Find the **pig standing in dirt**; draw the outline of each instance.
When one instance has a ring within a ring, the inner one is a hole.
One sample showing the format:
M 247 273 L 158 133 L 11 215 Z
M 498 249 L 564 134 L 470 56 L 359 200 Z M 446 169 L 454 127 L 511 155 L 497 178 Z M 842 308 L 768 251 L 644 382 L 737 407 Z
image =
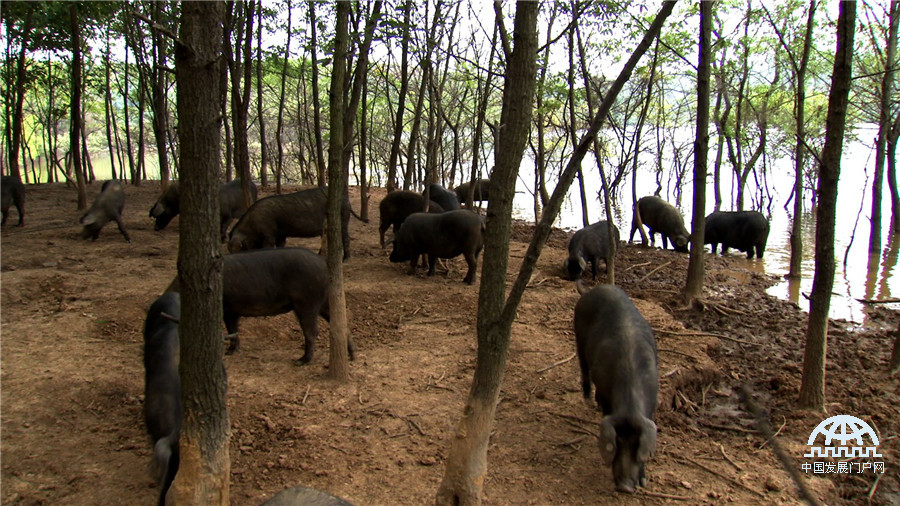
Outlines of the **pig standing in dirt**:
M 752 258 L 754 251 L 758 259 L 763 258 L 769 230 L 769 222 L 762 213 L 755 211 L 746 211 L 728 212 L 716 211 L 706 217 L 705 225 L 704 244 L 711 244 L 713 253 L 715 255 L 718 243 L 722 245 L 721 251 L 722 255 L 726 254 L 729 248 L 734 248 L 747 254 L 748 259 Z
M 579 291 L 583 294 L 575 306 L 574 321 L 576 349 L 580 367 L 582 391 L 586 402 L 590 397 L 592 381 L 596 389 L 595 398 L 603 414 L 600 431 L 600 450 L 605 462 L 611 465 L 617 491 L 633 493 L 636 487 L 646 485 L 644 466 L 656 449 L 657 431 L 653 418 L 657 404 L 658 378 L 656 341 L 650 326 L 624 292 L 613 285 L 600 285 L 588 291 L 579 284 Z
M 395 235 L 406 218 L 414 213 L 422 212 L 424 208 L 424 197 L 416 193 L 408 191 L 397 190 L 390 193 L 379 203 L 379 230 L 381 247 L 385 248 L 385 233 L 389 227 L 393 227 L 393 232 Z M 429 213 L 442 213 L 446 210 L 432 199 L 429 203 Z
M 80 222 L 83 226 L 82 238 L 96 240 L 103 226 L 111 220 L 115 220 L 121 233 L 127 242 L 131 242 L 123 222 L 121 215 L 124 207 L 125 195 L 122 185 L 117 180 L 111 180 L 103 183 L 100 194 L 96 198 L 90 209 L 81 217 Z
M 315 188 L 284 195 L 275 195 L 261 199 L 252 205 L 231 230 L 228 245 L 229 251 L 233 253 L 239 251 L 264 248 L 284 247 L 287 237 L 314 237 L 321 236 L 325 228 L 328 188 Z M 343 259 L 347 260 L 350 256 L 349 218 L 351 210 L 349 200 L 344 197 L 341 208 Z
M 153 458 L 151 468 L 159 490 L 159 506 L 165 506 L 167 493 L 178 471 L 180 460 L 179 443 L 182 415 L 180 380 L 178 369 L 179 359 L 179 338 L 177 321 L 180 317 L 180 298 L 178 293 L 168 292 L 159 297 L 150 307 L 144 326 L 144 350 L 145 390 L 144 413 L 147 430 L 153 442 Z
M 434 275 L 437 258 L 451 258 L 463 254 L 469 268 L 463 281 L 468 284 L 473 283 L 477 266 L 477 258 L 483 246 L 483 235 L 485 225 L 481 217 L 469 210 L 457 210 L 438 214 L 414 213 L 404 221 L 396 235 L 391 241 L 394 247 L 389 258 L 392 263 L 410 261 L 410 274 L 414 274 L 420 255 L 428 255 L 428 276 Z
M 7 221 L 10 206 L 14 204 L 17 210 L 19 216 L 19 220 L 16 226 L 20 227 L 24 226 L 24 211 L 25 189 L 20 179 L 14 176 L 2 176 L 2 181 L 0 181 L 0 190 L 2 190 L 2 215 L 2 222 L 0 225 L 5 225 Z
M 219 189 L 220 211 L 220 226 L 221 240 L 225 242 L 227 229 L 232 220 L 240 218 L 246 210 L 244 204 L 241 183 L 241 179 L 236 179 L 230 182 L 221 184 Z M 164 229 L 174 217 L 180 213 L 180 190 L 178 181 L 173 181 L 162 194 L 149 212 L 149 216 L 155 219 L 154 230 L 158 231 Z M 249 185 L 252 197 L 252 201 L 256 201 L 258 192 L 256 184 L 251 181 Z
M 688 253 L 687 246 L 690 240 L 690 235 L 685 227 L 682 215 L 674 206 L 656 196 L 645 196 L 638 201 L 635 207 L 629 242 L 633 239 L 635 233 L 642 224 L 647 226 L 649 230 L 651 247 L 655 241 L 655 235 L 658 231 L 662 238 L 663 249 L 667 249 L 667 242 L 671 240 L 674 251 Z
M 609 243 L 608 222 L 603 220 L 583 228 L 575 233 L 571 239 L 568 246 L 569 256 L 563 265 L 571 280 L 579 280 L 589 261 L 591 265 L 592 278 L 596 280 L 597 274 L 597 265 L 602 258 L 605 262 L 608 275 L 611 248 Z M 619 231 L 617 227 L 613 226 L 615 241 L 619 242 Z

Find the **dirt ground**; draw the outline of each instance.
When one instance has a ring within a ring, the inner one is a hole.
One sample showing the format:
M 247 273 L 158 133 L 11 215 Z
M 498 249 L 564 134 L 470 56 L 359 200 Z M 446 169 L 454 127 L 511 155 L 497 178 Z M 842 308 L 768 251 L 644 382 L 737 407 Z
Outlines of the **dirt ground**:
M 748 384 L 778 435 L 776 439 L 799 471 L 810 432 L 826 415 L 796 409 L 807 316 L 796 306 L 764 294 L 772 279 L 743 268 L 741 257 L 707 257 L 707 310 L 683 309 L 676 297 L 686 275 L 687 255 L 622 244 L 617 263 L 617 280 L 657 332 L 660 379 L 657 453 L 648 464 L 649 486 L 634 496 L 618 494 L 596 446 L 600 414 L 582 404 L 572 328 L 573 307 L 578 297 L 573 283 L 560 278 L 568 234 L 555 230 L 517 314 L 484 488 L 486 504 L 695 503 L 799 503 L 795 487 L 738 398 L 738 386 Z M 454 427 L 459 419 L 474 369 L 477 287 L 462 284 L 465 262 L 456 258 L 447 274 L 407 276 L 406 265 L 392 265 L 378 243 L 377 204 L 385 192 L 375 189 L 368 225 L 351 218 L 352 257 L 344 266 L 351 331 L 360 350 L 347 385 L 327 381 L 328 325 L 321 321 L 320 347 L 312 365 L 294 365 L 303 350 L 299 325 L 292 315 L 242 320 L 241 350 L 226 359 L 231 427 L 231 503 L 238 505 L 258 504 L 287 486 L 302 485 L 327 491 L 357 504 L 425 504 L 433 502 Z M 157 233 L 146 215 L 159 190 L 152 182 L 140 188 L 127 186 L 125 221 L 133 241 L 127 244 L 111 223 L 96 242 L 80 241 L 74 192 L 61 185 L 27 187 L 26 228 L 2 228 L 2 380 L 0 501 L 4 504 L 153 504 L 157 491 L 148 471 L 151 449 L 143 424 L 142 327 L 146 309 L 175 275 L 178 219 Z M 869 422 L 879 434 L 886 474 L 805 475 L 805 481 L 825 504 L 862 503 L 871 492 L 875 504 L 900 504 L 900 381 L 885 374 L 891 340 L 885 328 L 896 325 L 897 314 L 882 309 L 867 318 L 876 328 L 862 330 L 834 321 L 828 334 L 827 415 L 852 414 Z M 510 248 L 510 284 L 523 257 L 532 228 L 518 222 Z M 288 243 L 318 249 L 318 240 L 293 240 Z M 353 208 L 359 209 L 358 191 L 351 189 Z

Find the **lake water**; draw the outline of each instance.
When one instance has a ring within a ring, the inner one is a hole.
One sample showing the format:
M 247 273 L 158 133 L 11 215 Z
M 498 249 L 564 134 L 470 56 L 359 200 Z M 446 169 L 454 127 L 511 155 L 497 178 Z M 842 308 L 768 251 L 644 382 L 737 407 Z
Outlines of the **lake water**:
M 900 280 L 895 276 L 898 253 L 898 236 L 890 240 L 888 228 L 890 220 L 890 198 L 885 180 L 882 202 L 882 253 L 870 257 L 868 253 L 872 174 L 874 170 L 874 150 L 860 142 L 845 142 L 839 186 L 835 249 L 837 263 L 830 312 L 831 317 L 860 323 L 864 322 L 863 304 L 857 298 L 882 299 L 900 295 Z M 810 204 L 808 192 L 804 197 L 803 236 L 804 250 L 801 280 L 787 281 L 782 278 L 789 271 L 791 214 L 783 208 L 792 191 L 794 170 L 791 159 L 775 161 L 770 168 L 768 178 L 771 198 L 770 232 L 764 257 L 760 260 L 747 260 L 745 254 L 732 250 L 728 254 L 746 268 L 776 276 L 781 280 L 767 290 L 771 295 L 798 303 L 807 312 L 810 304 L 803 294 L 810 294 L 814 274 L 815 216 L 809 210 Z M 533 168 L 527 159 L 522 165 L 514 207 L 515 217 L 534 221 L 534 210 L 532 192 Z M 593 158 L 590 154 L 583 163 L 590 223 L 605 219 L 602 202 L 597 196 L 601 188 L 600 178 Z M 555 224 L 562 228 L 576 230 L 583 227 L 577 177 Z M 632 217 L 629 175 L 618 209 L 614 210 L 614 220 L 625 240 L 631 228 Z M 692 159 L 682 189 L 681 210 L 690 231 L 692 195 Z M 637 197 L 652 194 L 656 188 L 654 177 L 646 170 L 638 170 Z M 721 191 L 723 200 L 722 210 L 733 210 L 730 203 L 731 185 L 730 167 L 723 163 Z M 714 205 L 712 182 L 712 146 L 710 162 L 705 214 L 712 212 Z M 751 209 L 750 195 L 758 189 L 750 175 L 744 209 Z M 675 205 L 674 188 L 667 189 L 664 181 L 662 197 Z M 900 304 L 891 304 L 887 307 L 900 308 Z M 845 267 L 844 256 L 848 246 L 847 261 Z

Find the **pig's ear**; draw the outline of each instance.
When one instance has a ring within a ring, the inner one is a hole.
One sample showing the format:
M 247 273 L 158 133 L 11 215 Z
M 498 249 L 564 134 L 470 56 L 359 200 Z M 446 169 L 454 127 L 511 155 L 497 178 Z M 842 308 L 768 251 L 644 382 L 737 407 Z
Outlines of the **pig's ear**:
M 657 427 L 653 421 L 644 417 L 639 425 L 640 433 L 638 446 L 637 457 L 639 462 L 646 462 L 649 458 L 655 454 L 657 438 Z
M 612 418 L 613 417 L 608 416 L 603 418 L 601 423 L 600 438 L 599 444 L 601 456 L 606 464 L 611 464 L 613 461 L 616 454 L 616 433 Z

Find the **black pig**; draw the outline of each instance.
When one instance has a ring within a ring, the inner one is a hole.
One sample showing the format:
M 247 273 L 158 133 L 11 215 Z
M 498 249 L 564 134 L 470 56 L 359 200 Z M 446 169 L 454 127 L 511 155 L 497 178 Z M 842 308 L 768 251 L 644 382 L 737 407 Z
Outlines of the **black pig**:
M 734 248 L 747 254 L 747 259 L 752 258 L 755 249 L 756 257 L 762 259 L 769 231 L 769 224 L 764 215 L 756 211 L 738 211 L 736 212 L 714 212 L 706 217 L 704 239 L 704 244 L 711 244 L 714 255 L 718 244 L 722 245 L 721 252 L 724 256 L 729 248 Z
M 424 208 L 424 197 L 414 192 L 397 190 L 390 193 L 379 203 L 379 230 L 381 247 L 384 248 L 385 244 L 384 234 L 389 227 L 393 226 L 393 231 L 395 235 L 399 228 L 406 218 L 413 213 L 422 212 Z M 432 199 L 429 205 L 429 213 L 442 213 L 446 210 Z
M 284 247 L 287 237 L 312 237 L 321 236 L 325 227 L 328 189 L 324 188 L 314 188 L 283 195 L 275 195 L 261 199 L 252 205 L 232 229 L 230 233 L 228 247 L 230 253 L 252 249 Z M 347 260 L 350 256 L 350 245 L 349 228 L 350 206 L 349 199 L 344 197 L 341 208 L 343 259 Z
M 390 257 L 391 262 L 410 261 L 410 274 L 414 273 L 420 254 L 428 255 L 428 276 L 433 275 L 437 258 L 451 258 L 463 254 L 469 268 L 463 281 L 468 284 L 473 283 L 477 266 L 477 258 L 483 246 L 483 234 L 485 226 L 480 216 L 468 210 L 456 210 L 438 214 L 414 213 L 404 221 L 396 235 L 392 240 L 394 247 Z
M 0 189 L 2 189 L 2 214 L 2 222 L 0 225 L 5 225 L 7 221 L 9 209 L 11 205 L 15 205 L 19 216 L 17 227 L 24 227 L 24 213 L 25 189 L 23 184 L 20 179 L 14 176 L 2 176 L 2 181 L 0 181 Z
M 147 430 L 154 444 L 152 468 L 159 492 L 158 505 L 164 506 L 167 493 L 178 471 L 180 460 L 179 443 L 182 415 L 180 383 L 178 368 L 179 358 L 179 337 L 177 321 L 180 317 L 180 299 L 178 293 L 168 292 L 159 297 L 150 307 L 144 326 L 144 349 L 145 391 L 144 414 Z
M 232 337 L 227 353 L 233 353 L 238 347 L 238 324 L 241 317 L 273 316 L 293 311 L 304 333 L 305 350 L 298 363 L 305 364 L 313 360 L 318 331 L 318 314 L 329 319 L 328 294 L 330 282 L 325 259 L 304 248 L 279 248 L 249 251 L 229 255 L 224 258 L 223 279 L 223 316 L 227 331 Z M 348 334 L 348 350 L 351 360 L 355 354 L 355 345 Z
M 429 199 L 442 207 L 444 211 L 456 210 L 460 208 L 459 202 L 456 193 L 448 190 L 438 184 L 430 184 L 428 189 L 429 195 Z M 423 198 L 425 194 L 423 190 Z M 422 211 L 421 207 L 418 211 Z
M 489 196 L 490 179 L 480 179 L 475 181 L 475 187 L 473 195 L 473 201 L 489 201 L 490 195 Z M 460 185 L 454 189 L 454 190 L 460 203 L 466 203 L 468 200 L 468 194 L 472 183 L 471 181 Z
M 590 261 L 593 280 L 597 278 L 597 265 L 602 258 L 606 263 L 607 274 L 609 267 L 610 247 L 607 221 L 603 220 L 585 227 L 575 233 L 571 239 L 568 246 L 569 255 L 564 266 L 571 280 L 579 280 L 586 267 L 586 263 Z M 613 226 L 615 241 L 619 242 L 619 231 L 617 227 Z
M 658 378 L 656 341 L 650 326 L 624 292 L 613 285 L 600 285 L 583 294 L 575 306 L 574 319 L 577 352 L 581 373 L 582 392 L 586 402 L 590 397 L 592 381 L 596 389 L 595 398 L 603 414 L 600 433 L 600 450 L 605 462 L 611 465 L 617 491 L 633 493 L 636 487 L 646 485 L 644 466 L 656 449 L 656 424 L 652 421 L 657 404 Z
M 91 238 L 96 241 L 103 226 L 111 220 L 115 220 L 121 233 L 127 242 L 131 242 L 121 215 L 124 207 L 125 195 L 122 185 L 117 180 L 110 180 L 103 183 L 101 190 L 90 209 L 81 217 L 80 222 L 83 226 L 81 237 L 84 239 Z
M 659 232 L 662 238 L 663 249 L 667 249 L 669 239 L 675 251 L 682 252 L 688 252 L 687 246 L 690 240 L 690 235 L 685 227 L 682 215 L 674 206 L 656 196 L 645 196 L 640 199 L 636 205 L 629 239 L 630 243 L 641 224 L 648 226 L 650 237 L 650 244 L 653 245 L 655 241 L 655 233 Z
M 243 196 L 240 179 L 236 179 L 228 183 L 221 184 L 219 189 L 220 211 L 220 224 L 221 241 L 225 240 L 228 226 L 232 220 L 240 218 L 246 210 L 243 201 Z M 158 231 L 164 229 L 174 217 L 180 213 L 180 196 L 179 185 L 178 181 L 173 181 L 162 194 L 149 212 L 149 216 L 155 219 L 154 230 Z M 252 181 L 249 183 L 253 202 L 257 199 L 257 186 Z

